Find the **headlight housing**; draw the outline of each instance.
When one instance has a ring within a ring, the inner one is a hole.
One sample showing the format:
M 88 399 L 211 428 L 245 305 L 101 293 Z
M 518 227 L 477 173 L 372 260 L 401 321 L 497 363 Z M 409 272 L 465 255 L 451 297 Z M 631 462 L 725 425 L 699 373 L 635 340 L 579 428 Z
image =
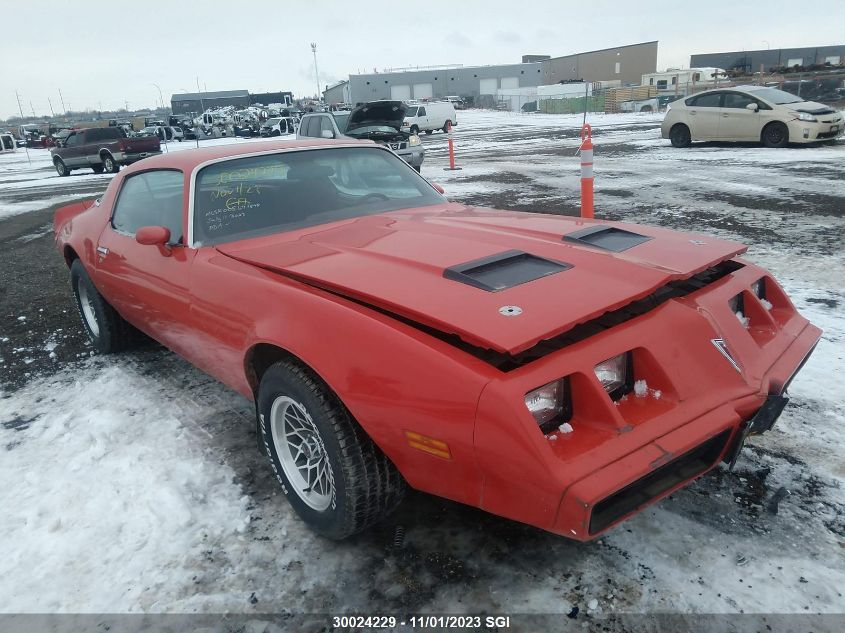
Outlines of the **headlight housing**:
M 594 371 L 596 376 L 603 387 L 613 400 L 617 400 L 630 391 L 633 385 L 633 377 L 632 356 L 629 351 L 601 362 L 594 367 Z
M 796 112 L 797 119 L 803 121 L 813 122 L 817 122 L 819 120 L 815 116 L 809 113 L 805 112 Z
M 549 433 L 571 418 L 571 404 L 569 384 L 568 379 L 564 378 L 549 383 L 530 392 L 525 395 L 525 404 L 543 433 Z
M 414 146 L 419 145 L 421 144 L 421 140 L 419 136 L 417 135 L 410 135 L 409 138 L 409 146 Z

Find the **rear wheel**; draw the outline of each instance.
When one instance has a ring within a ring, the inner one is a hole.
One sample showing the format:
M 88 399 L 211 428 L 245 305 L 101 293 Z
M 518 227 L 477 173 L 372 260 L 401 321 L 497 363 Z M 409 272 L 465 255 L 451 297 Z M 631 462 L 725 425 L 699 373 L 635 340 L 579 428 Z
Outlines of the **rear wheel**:
M 444 125 L 442 129 L 443 133 L 448 133 L 450 128 L 450 127 L 454 127 L 454 123 L 450 122 L 452 121 L 447 121 Z
M 670 135 L 670 140 L 673 147 L 680 148 L 690 147 L 691 143 L 691 137 L 689 128 L 683 124 L 677 124 L 671 128 Z
M 425 130 L 425 133 L 426 135 L 430 135 L 434 132 L 431 130 Z
M 101 156 L 103 170 L 107 173 L 117 173 L 119 169 L 119 166 L 116 162 L 113 157 L 110 153 L 106 153 Z
M 788 128 L 783 122 L 775 121 L 767 125 L 762 132 L 762 142 L 765 147 L 774 148 L 780 148 L 785 147 L 788 143 Z
M 101 164 L 99 165 L 94 165 L 93 164 L 92 169 L 95 174 L 102 174 L 104 170 L 104 166 Z
M 143 339 L 143 335 L 120 316 L 105 300 L 96 289 L 80 260 L 76 258 L 71 267 L 71 282 L 78 309 L 86 331 L 95 349 L 101 353 L 111 353 L 134 347 Z
M 54 165 L 57 172 L 60 177 L 69 176 L 70 171 L 60 157 L 54 160 Z
M 287 499 L 299 516 L 315 531 L 329 538 L 340 539 L 363 530 L 379 521 L 397 506 L 404 495 L 406 484 L 396 468 L 365 433 L 330 388 L 310 370 L 295 360 L 274 363 L 262 376 L 258 392 L 257 405 L 260 435 L 273 469 Z

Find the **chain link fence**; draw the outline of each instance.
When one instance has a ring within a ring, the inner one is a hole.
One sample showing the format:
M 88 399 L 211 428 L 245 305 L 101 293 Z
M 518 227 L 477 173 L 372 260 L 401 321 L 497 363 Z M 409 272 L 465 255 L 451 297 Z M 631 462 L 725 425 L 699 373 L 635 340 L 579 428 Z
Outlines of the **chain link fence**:
M 682 82 L 661 81 L 656 85 L 625 87 L 599 82 L 563 85 L 560 89 L 566 94 L 553 94 L 554 86 L 499 90 L 496 95 L 483 95 L 475 99 L 474 107 L 526 113 L 535 112 L 553 114 L 638 112 L 645 113 L 663 111 L 671 101 L 690 96 L 699 92 L 716 88 L 727 88 L 752 84 L 778 88 L 799 96 L 808 101 L 816 101 L 840 109 L 845 109 L 845 68 L 831 71 L 823 71 L 779 74 L 771 73 L 732 78 L 720 77 L 702 81 L 691 80 Z

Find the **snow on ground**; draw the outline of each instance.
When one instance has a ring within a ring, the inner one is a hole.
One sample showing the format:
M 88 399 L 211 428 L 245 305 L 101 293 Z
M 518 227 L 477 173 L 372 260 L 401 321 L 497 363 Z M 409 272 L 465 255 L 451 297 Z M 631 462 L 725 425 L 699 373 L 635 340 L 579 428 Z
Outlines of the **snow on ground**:
M 414 494 L 387 523 L 344 543 L 331 543 L 308 532 L 288 508 L 255 445 L 250 404 L 158 347 L 108 359 L 88 358 L 86 348 L 62 356 L 74 343 L 67 331 L 80 327 L 73 316 L 57 317 L 62 326 L 22 344 L 20 332 L 36 332 L 44 308 L 21 305 L 0 328 L 1 371 L 24 373 L 25 386 L 0 392 L 0 534 L 0 611 L 156 612 L 413 611 L 567 613 L 574 607 L 604 613 L 696 612 L 701 613 L 842 613 L 845 582 L 845 410 L 840 377 L 845 369 L 845 187 L 845 144 L 770 150 L 753 146 L 706 144 L 678 151 L 659 138 L 660 115 L 590 115 L 595 146 L 597 216 L 711 233 L 748 243 L 748 258 L 768 268 L 783 283 L 799 310 L 825 331 L 817 350 L 790 388 L 791 403 L 771 433 L 751 439 L 733 473 L 721 468 L 591 543 L 581 544 L 425 495 Z M 422 136 L 428 152 L 422 175 L 444 185 L 451 199 L 476 204 L 563 213 L 578 208 L 580 115 L 535 115 L 462 110 L 454 136 L 460 171 L 447 171 L 446 135 Z M 0 216 L 11 207 L 18 221 L 60 196 L 87 195 L 105 187 L 108 177 L 72 176 L 59 182 L 42 155 L 29 168 L 21 154 L 0 156 Z M 42 218 L 6 244 L 7 248 L 35 248 L 46 240 Z M 397 524 L 405 531 L 404 549 L 390 549 Z M 186 152 L 195 144 L 186 141 L 169 148 Z M 41 365 L 32 360 L 50 354 L 52 360 Z

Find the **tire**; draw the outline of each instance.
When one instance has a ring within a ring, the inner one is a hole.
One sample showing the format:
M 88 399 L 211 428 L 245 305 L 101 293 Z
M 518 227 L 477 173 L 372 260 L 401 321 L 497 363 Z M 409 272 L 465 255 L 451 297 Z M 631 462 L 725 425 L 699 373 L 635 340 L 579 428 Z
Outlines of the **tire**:
M 310 370 L 292 359 L 274 364 L 262 376 L 258 392 L 257 409 L 260 438 L 275 474 L 289 502 L 300 517 L 312 530 L 326 537 L 339 540 L 370 527 L 388 515 L 400 502 L 406 489 L 404 480 L 396 468 L 371 440 L 328 386 Z
M 104 170 L 104 166 L 101 164 L 99 165 L 94 165 L 93 164 L 92 169 L 95 174 L 102 174 Z
M 76 259 L 71 266 L 71 283 L 79 312 L 85 329 L 96 351 L 103 354 L 113 353 L 137 346 L 143 339 L 143 335 L 120 316 L 105 300 L 96 289 L 80 260 Z
M 444 133 L 448 133 L 450 125 L 451 121 L 447 121 L 447 123 L 445 123 L 442 129 L 442 130 Z M 451 123 L 452 127 L 454 127 L 454 124 L 452 124 Z
M 691 146 L 691 137 L 689 128 L 685 125 L 680 123 L 673 126 L 670 131 L 670 140 L 673 147 L 680 148 L 685 148 Z
M 116 162 L 111 154 L 106 152 L 101 157 L 103 169 L 105 173 L 117 173 L 119 170 L 119 166 Z
M 415 169 L 419 174 L 421 171 L 421 166 L 412 166 L 414 170 Z
M 434 132 L 431 130 L 425 130 L 425 133 L 426 135 L 430 135 Z
M 788 144 L 789 138 L 788 128 L 784 123 L 777 121 L 767 124 L 761 134 L 761 141 L 764 146 L 770 148 L 783 148 Z
M 419 127 L 416 125 L 412 125 L 410 129 L 410 133 L 413 134 L 419 134 Z
M 69 175 L 71 170 L 67 168 L 67 167 L 61 158 L 56 158 L 54 161 L 54 165 L 59 176 L 61 177 L 65 177 Z

